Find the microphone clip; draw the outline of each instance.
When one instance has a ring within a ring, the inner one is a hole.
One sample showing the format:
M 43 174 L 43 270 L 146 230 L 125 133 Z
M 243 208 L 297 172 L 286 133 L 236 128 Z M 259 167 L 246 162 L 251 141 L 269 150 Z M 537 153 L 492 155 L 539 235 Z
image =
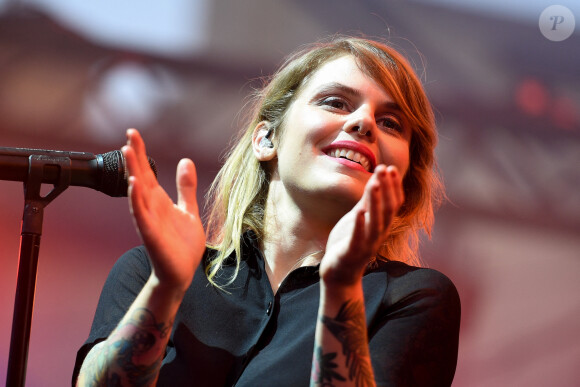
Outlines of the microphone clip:
M 42 233 L 43 210 L 47 205 L 70 186 L 71 176 L 71 159 L 68 157 L 58 157 L 43 155 L 31 155 L 29 158 L 29 169 L 27 179 L 23 182 L 24 186 L 25 203 L 22 226 L 22 232 L 27 233 L 41 235 Z M 53 189 L 43 196 L 41 193 L 41 188 L 45 173 L 49 169 L 56 169 L 57 180 L 53 184 Z

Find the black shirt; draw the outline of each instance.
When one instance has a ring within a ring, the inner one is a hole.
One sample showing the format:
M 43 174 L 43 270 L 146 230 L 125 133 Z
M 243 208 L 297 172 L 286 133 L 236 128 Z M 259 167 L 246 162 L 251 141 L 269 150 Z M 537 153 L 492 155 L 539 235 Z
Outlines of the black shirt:
M 221 290 L 210 284 L 203 271 L 213 251 L 208 249 L 180 306 L 159 376 L 158 386 L 308 386 L 311 372 L 316 321 L 319 301 L 319 282 L 318 267 L 301 267 L 291 272 L 281 284 L 277 293 L 273 293 L 266 273 L 262 254 L 249 234 L 245 236 L 240 271 L 234 282 Z M 400 262 L 390 261 L 381 263 L 363 276 L 363 284 L 370 353 L 377 386 L 449 386 L 453 378 L 457 359 L 460 307 L 457 291 L 449 279 L 435 270 L 412 267 Z M 107 338 L 125 314 L 150 275 L 151 268 L 145 247 L 138 247 L 124 254 L 114 266 L 103 288 L 89 337 L 78 353 L 73 378 L 73 385 L 83 360 L 93 345 Z M 225 285 L 234 271 L 236 265 L 232 259 L 220 272 L 218 282 Z

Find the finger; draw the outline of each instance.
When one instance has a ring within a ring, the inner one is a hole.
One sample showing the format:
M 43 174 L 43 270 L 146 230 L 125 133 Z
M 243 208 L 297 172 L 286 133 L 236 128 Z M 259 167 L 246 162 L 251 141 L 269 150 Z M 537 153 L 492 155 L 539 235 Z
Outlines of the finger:
M 364 209 L 358 209 L 356 213 L 355 219 L 355 223 L 352 235 L 351 244 L 355 245 L 363 240 L 365 232 L 366 215 Z
M 142 167 L 137 150 L 134 146 L 130 145 L 126 145 L 121 149 L 123 153 L 125 160 L 125 165 L 127 169 L 127 177 L 133 176 L 137 178 L 142 186 L 142 190 L 147 193 L 154 185 L 158 184 L 156 179 L 153 175 L 153 179 L 149 176 L 147 174 L 150 169 L 148 166 L 145 171 Z
M 134 148 L 129 145 L 125 145 L 127 146 L 123 146 L 121 150 L 123 154 L 125 165 L 127 169 L 127 177 L 134 177 L 138 179 L 141 184 L 143 183 L 144 178 L 143 178 L 139 162 Z
M 371 241 L 373 241 L 380 235 L 383 223 L 383 185 L 381 180 L 384 180 L 385 170 L 384 166 L 378 166 L 366 187 L 368 191 L 367 197 L 368 203 L 367 207 L 368 209 L 366 217 L 367 234 Z
M 397 168 L 393 166 L 393 169 L 388 171 L 390 172 L 391 178 L 393 182 L 393 188 L 396 195 L 396 200 L 399 208 L 404 202 L 404 191 L 403 186 L 402 177 L 399 173 Z
M 392 165 L 387 168 L 386 173 L 386 179 L 389 189 L 388 193 L 392 201 L 391 206 L 392 210 L 396 213 L 398 209 L 402 204 L 404 200 L 404 194 L 402 186 L 402 181 L 398 169 Z
M 389 229 L 393 219 L 402 203 L 401 197 L 402 191 L 400 179 L 397 168 L 392 165 L 387 167 L 383 181 L 384 187 L 383 199 L 384 201 L 384 228 Z
M 146 206 L 147 202 L 143 196 L 143 186 L 139 180 L 134 176 L 130 176 L 129 181 L 128 195 L 129 197 L 130 211 L 132 215 L 135 222 L 135 226 L 138 228 L 139 232 L 143 235 L 143 230 L 147 230 L 147 208 Z
M 177 203 L 178 207 L 187 212 L 198 216 L 199 212 L 196 193 L 197 191 L 197 177 L 195 165 L 190 159 L 183 159 L 178 163 L 176 175 L 176 182 L 178 195 L 178 199 Z
M 127 131 L 128 145 L 134 149 L 136 157 L 136 163 L 135 167 L 136 174 L 140 175 L 144 184 L 152 185 L 156 185 L 157 181 L 151 169 L 147 155 L 146 150 L 145 144 L 139 132 L 135 129 L 128 129 Z
M 134 147 L 131 146 L 128 141 L 127 145 L 126 145 L 121 148 L 124 158 L 125 166 L 127 169 L 128 176 L 140 176 L 140 168 L 135 151 Z
M 146 154 L 145 144 L 140 134 L 136 129 L 131 128 L 127 130 L 128 145 L 134 149 L 135 153 L 140 164 L 139 167 L 143 168 L 141 160 Z
M 149 204 L 151 193 L 151 189 L 149 185 L 143 183 L 146 179 L 141 172 L 141 170 L 134 147 L 128 145 L 123 147 L 122 150 L 129 176 L 128 181 L 128 195 L 130 202 L 130 208 L 133 215 L 137 215 L 143 220 L 144 213 L 149 209 Z

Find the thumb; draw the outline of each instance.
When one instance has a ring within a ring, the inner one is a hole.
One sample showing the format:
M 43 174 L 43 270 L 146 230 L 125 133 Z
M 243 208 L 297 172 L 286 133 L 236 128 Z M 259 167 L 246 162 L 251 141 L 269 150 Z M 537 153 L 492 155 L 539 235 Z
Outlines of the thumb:
M 199 213 L 196 193 L 197 187 L 197 177 L 195 165 L 190 159 L 181 159 L 177 166 L 176 179 L 178 198 L 177 204 L 179 208 L 198 217 Z

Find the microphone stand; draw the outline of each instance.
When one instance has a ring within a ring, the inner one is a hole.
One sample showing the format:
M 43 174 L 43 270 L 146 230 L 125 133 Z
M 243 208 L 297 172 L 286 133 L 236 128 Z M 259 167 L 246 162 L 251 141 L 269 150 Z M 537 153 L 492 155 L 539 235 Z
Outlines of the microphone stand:
M 27 179 L 24 183 L 25 202 L 22 221 L 19 262 L 9 357 L 6 385 L 8 387 L 23 387 L 25 382 L 34 298 L 36 284 L 37 268 L 44 208 L 70 185 L 71 179 L 71 159 L 67 157 L 57 157 L 42 155 L 30 155 L 29 160 L 29 167 Z M 58 169 L 58 180 L 51 191 L 44 196 L 40 195 L 44 172 L 51 169 Z

